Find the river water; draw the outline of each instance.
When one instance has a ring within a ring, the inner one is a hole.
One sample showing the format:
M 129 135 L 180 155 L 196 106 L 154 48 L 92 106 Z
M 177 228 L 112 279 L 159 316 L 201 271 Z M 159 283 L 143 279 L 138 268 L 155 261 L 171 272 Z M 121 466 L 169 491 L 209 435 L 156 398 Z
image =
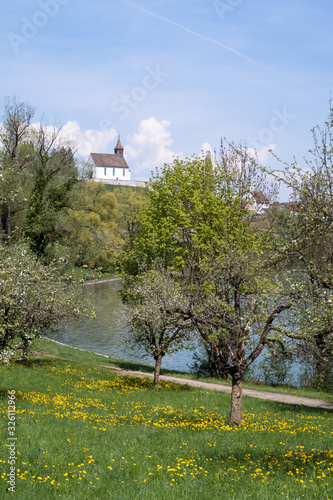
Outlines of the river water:
M 96 319 L 80 317 L 72 320 L 51 333 L 48 333 L 48 337 L 61 343 L 114 358 L 154 365 L 154 359 L 138 346 L 133 347 L 128 344 L 129 333 L 122 323 L 124 311 L 118 292 L 121 288 L 121 283 L 117 281 L 104 282 L 87 284 L 85 288 L 90 303 L 96 311 Z M 195 360 L 194 353 L 202 355 L 204 350 L 201 344 L 197 343 L 192 350 L 184 349 L 170 355 L 166 355 L 162 361 L 162 368 L 189 372 Z M 296 363 L 292 363 L 288 373 L 282 383 L 289 383 L 295 385 L 300 385 L 300 379 L 301 367 Z M 251 367 L 252 374 L 248 373 L 248 377 L 260 381 L 265 380 L 262 369 L 264 365 L 265 356 L 260 356 Z M 265 383 L 275 383 L 273 377 L 270 382 L 267 379 Z M 283 364 L 280 363 L 279 373 Z
M 96 312 L 96 319 L 86 318 L 77 318 L 68 322 L 52 333 L 48 333 L 48 337 L 64 344 L 111 357 L 153 365 L 154 361 L 152 357 L 146 354 L 144 350 L 137 346 L 134 348 L 128 345 L 126 341 L 129 337 L 128 330 L 122 325 L 123 307 L 118 292 L 121 288 L 121 283 L 118 281 L 110 281 L 86 285 L 86 290 L 90 304 L 93 306 Z M 183 349 L 171 355 L 166 355 L 162 361 L 162 368 L 183 371 L 190 371 L 190 366 L 193 362 L 194 350 Z M 198 345 L 196 350 L 200 349 Z

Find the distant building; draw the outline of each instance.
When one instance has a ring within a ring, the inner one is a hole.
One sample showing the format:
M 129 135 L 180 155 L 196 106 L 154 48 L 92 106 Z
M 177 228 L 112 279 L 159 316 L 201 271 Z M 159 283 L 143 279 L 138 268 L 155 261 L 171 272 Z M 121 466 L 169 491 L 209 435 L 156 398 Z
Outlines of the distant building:
M 130 180 L 130 170 L 123 154 L 125 152 L 118 135 L 118 140 L 115 148 L 114 149 L 114 154 L 109 154 L 91 153 L 88 161 L 93 164 L 93 173 L 92 178 L 97 181 L 101 181 L 120 180 L 125 181 Z
M 114 154 L 96 153 L 91 153 L 88 160 L 93 166 L 92 179 L 98 182 L 102 181 L 103 183 L 117 185 L 122 185 L 134 187 L 146 187 L 147 183 L 142 181 L 131 181 L 131 172 L 124 157 L 124 150 L 119 137 L 115 148 L 114 149 Z
M 299 203 L 297 202 L 282 202 L 281 205 L 284 208 L 286 208 L 292 211 L 296 211 L 298 208 Z
M 247 209 L 251 211 L 253 211 L 259 215 L 263 214 L 267 211 L 270 206 L 270 204 L 268 198 L 261 192 L 253 191 L 247 195 L 247 201 L 245 207 Z

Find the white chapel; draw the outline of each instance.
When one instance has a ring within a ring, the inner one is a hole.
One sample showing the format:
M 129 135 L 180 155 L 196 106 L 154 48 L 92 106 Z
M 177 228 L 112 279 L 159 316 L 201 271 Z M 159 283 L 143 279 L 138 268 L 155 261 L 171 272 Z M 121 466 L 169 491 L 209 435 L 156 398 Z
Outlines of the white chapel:
M 130 170 L 124 156 L 124 150 L 119 137 L 115 148 L 114 149 L 114 154 L 95 153 L 91 153 L 88 160 L 93 164 L 93 173 L 92 178 L 97 181 L 102 181 L 108 183 L 107 181 L 130 181 Z
M 119 185 L 135 187 L 146 187 L 148 182 L 144 181 L 131 180 L 131 172 L 127 163 L 124 157 L 124 149 L 121 143 L 120 137 L 118 135 L 118 140 L 115 148 L 114 149 L 114 154 L 96 153 L 91 153 L 89 157 L 88 162 L 92 164 L 92 180 L 98 182 L 102 182 L 106 184 Z

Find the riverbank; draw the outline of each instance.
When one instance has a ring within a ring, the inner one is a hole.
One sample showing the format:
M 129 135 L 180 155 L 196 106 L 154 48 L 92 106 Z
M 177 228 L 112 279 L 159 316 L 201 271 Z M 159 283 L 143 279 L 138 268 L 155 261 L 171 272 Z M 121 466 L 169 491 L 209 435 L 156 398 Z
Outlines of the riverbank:
M 148 365 L 122 360 L 114 359 L 104 355 L 87 351 L 77 348 L 68 346 L 59 342 L 44 338 L 45 339 L 35 341 L 36 348 L 35 353 L 41 356 L 58 358 L 63 360 L 80 362 L 89 365 L 114 370 L 124 374 L 141 377 L 153 377 L 153 367 Z M 289 387 L 271 387 L 262 385 L 256 386 L 250 383 L 244 382 L 243 394 L 246 396 L 292 404 L 302 404 L 309 406 L 333 410 L 333 403 L 331 395 L 310 389 L 298 389 Z M 192 374 L 170 370 L 161 369 L 161 380 L 176 382 L 182 384 L 188 384 L 196 387 L 228 393 L 231 393 L 231 382 L 210 378 L 200 378 Z

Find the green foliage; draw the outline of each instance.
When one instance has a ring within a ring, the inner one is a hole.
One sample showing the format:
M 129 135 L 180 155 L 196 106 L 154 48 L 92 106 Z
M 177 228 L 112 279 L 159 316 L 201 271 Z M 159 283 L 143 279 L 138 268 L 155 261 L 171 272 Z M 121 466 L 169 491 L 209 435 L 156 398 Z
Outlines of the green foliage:
M 220 183 L 218 177 L 214 175 L 212 163 L 196 158 L 184 161 L 177 159 L 170 165 L 165 165 L 153 175 L 149 185 L 148 206 L 139 212 L 138 219 L 138 231 L 132 241 L 133 245 L 125 256 L 122 262 L 124 269 L 128 269 L 132 273 L 138 262 L 144 262 L 150 267 L 155 259 L 160 259 L 165 268 L 170 266 L 181 271 L 186 266 L 193 266 L 191 261 L 193 253 L 198 259 L 203 258 L 206 252 L 214 251 L 219 243 L 225 237 L 233 239 L 237 223 L 237 215 L 241 210 L 239 201 L 234 199 L 227 186 Z
M 275 171 L 274 174 L 292 190 L 291 203 L 286 210 L 280 210 L 279 218 L 283 221 L 283 230 L 278 232 L 280 237 L 277 253 L 277 259 L 282 265 L 286 262 L 293 264 L 293 280 L 295 308 L 293 319 L 293 328 L 285 333 L 297 343 L 300 359 L 310 364 L 314 381 L 319 381 L 321 387 L 329 388 L 332 384 L 333 362 L 332 298 L 333 282 L 333 115 L 332 102 L 330 99 L 330 113 L 323 127 L 316 126 L 312 129 L 313 139 L 313 148 L 309 150 L 310 159 L 304 159 L 303 166 L 295 160 L 292 164 L 285 164 L 284 171 Z
M 29 105 L 19 102 L 15 99 L 5 99 L 4 108 L 3 124 L 0 130 L 0 141 L 1 145 L 0 154 L 0 243 L 4 240 L 12 237 L 15 226 L 15 216 L 20 213 L 25 205 L 25 193 L 24 186 L 27 179 L 26 171 L 31 162 L 32 152 L 29 146 L 29 135 L 31 120 L 34 114 L 34 110 Z
M 74 159 L 73 145 L 61 138 L 61 127 L 50 127 L 41 122 L 35 127 L 31 127 L 31 119 L 34 113 L 31 107 L 14 99 L 5 100 L 3 126 L 0 132 L 1 145 L 0 156 L 0 241 L 11 241 L 15 242 L 25 239 L 34 253 L 45 262 L 49 262 L 60 257 L 66 259 L 69 263 L 110 268 L 121 250 L 126 232 L 125 227 L 118 230 L 120 218 L 124 226 L 125 215 L 118 211 L 115 196 L 107 190 L 106 186 L 88 181 L 91 176 L 91 166 L 86 162 Z M 140 202 L 133 194 L 133 201 L 123 200 L 122 206 L 133 207 L 132 213 Z M 130 224 L 130 214 L 127 222 Z
M 133 237 L 137 229 L 137 223 L 136 221 L 138 212 L 142 209 L 146 202 L 147 198 L 147 190 L 142 188 L 122 186 L 122 187 L 106 185 L 107 190 L 113 193 L 116 198 L 118 210 L 118 228 L 124 240 L 127 241 L 130 236 Z
M 78 265 L 87 265 L 92 268 L 101 267 L 108 269 L 113 265 L 123 245 L 123 240 L 118 230 L 117 221 L 118 214 L 116 198 L 113 193 L 109 192 L 104 184 L 91 181 L 80 186 L 73 194 L 71 202 L 71 208 L 68 210 L 63 222 L 69 234 L 68 242 L 75 253 L 72 257 Z
M 5 244 L 0 247 L 1 252 L 0 269 L 0 358 L 3 362 L 10 357 L 13 351 L 22 350 L 22 357 L 26 361 L 28 353 L 28 347 L 33 339 L 39 336 L 45 328 L 62 320 L 72 315 L 78 314 L 83 307 L 82 296 L 72 282 L 71 277 L 61 275 L 61 268 L 59 264 L 42 265 L 31 252 L 27 246 L 23 244 L 10 245 Z
M 193 338 L 191 331 L 192 324 L 189 316 L 177 312 L 177 308 L 182 308 L 186 300 L 182 289 L 177 282 L 167 273 L 162 270 L 153 270 L 143 274 L 136 279 L 123 295 L 126 299 L 124 314 L 124 322 L 130 329 L 130 344 L 139 345 L 155 359 L 155 380 L 157 389 L 161 361 L 165 354 L 170 354 L 184 347 L 184 342 Z
M 18 241 L 24 238 L 38 257 L 47 260 L 51 260 L 54 254 L 54 248 L 62 243 L 67 238 L 64 229 L 59 222 L 64 210 L 69 206 L 71 189 L 78 181 L 78 173 L 73 154 L 73 147 L 60 138 L 61 127 L 49 127 L 40 122 L 37 128 L 31 126 L 31 121 L 34 111 L 31 107 L 12 98 L 5 101 L 4 109 L 3 126 L 1 133 L 0 170 L 0 241 Z
M 52 137 L 42 146 L 48 150 L 38 155 L 32 168 L 32 173 L 34 180 L 33 186 L 31 191 L 23 229 L 23 233 L 29 242 L 31 249 L 40 257 L 44 256 L 49 248 L 56 242 L 60 241 L 65 237 L 63 229 L 59 224 L 59 214 L 70 205 L 70 193 L 73 187 L 78 181 L 78 175 L 71 149 L 51 149 L 56 137 Z
M 270 256 L 272 233 L 268 231 L 257 231 L 252 223 L 251 212 L 247 206 L 247 198 L 252 186 L 250 182 L 255 172 L 252 159 L 247 171 L 246 161 L 239 173 L 238 153 L 233 151 L 229 158 L 225 153 L 223 161 L 213 164 L 209 158 L 194 158 L 183 161 L 176 159 L 172 165 L 166 165 L 155 173 L 149 185 L 148 205 L 138 214 L 138 229 L 128 249 L 122 256 L 122 266 L 125 288 L 132 289 L 134 276 L 146 269 L 154 269 L 155 263 L 172 272 L 182 288 L 183 299 L 176 307 L 168 309 L 169 313 L 176 312 L 191 320 L 193 330 L 199 332 L 218 374 L 222 377 L 231 376 L 235 384 L 240 387 L 247 368 L 259 356 L 268 340 L 275 321 L 283 310 L 290 307 L 290 303 L 284 301 L 285 290 L 283 284 L 279 282 L 271 265 Z M 239 409 L 235 423 L 240 423 Z

